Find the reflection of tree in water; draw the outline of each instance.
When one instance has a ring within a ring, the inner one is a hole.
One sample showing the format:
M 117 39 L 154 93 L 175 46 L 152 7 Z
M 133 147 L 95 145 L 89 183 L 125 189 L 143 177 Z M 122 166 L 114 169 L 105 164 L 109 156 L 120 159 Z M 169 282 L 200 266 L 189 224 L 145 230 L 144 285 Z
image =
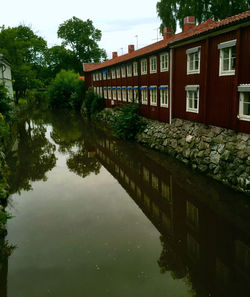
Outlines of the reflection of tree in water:
M 169 244 L 168 245 L 169 240 L 163 236 L 161 236 L 160 239 L 162 247 L 162 252 L 158 261 L 161 273 L 164 273 L 168 271 L 171 271 L 171 275 L 172 275 L 174 279 L 180 279 L 186 276 L 186 271 L 185 266 L 180 256 L 177 251 L 178 247 L 174 248 Z
M 10 174 L 9 181 L 11 193 L 19 192 L 21 190 L 31 190 L 31 186 L 30 181 L 46 180 L 46 172 L 52 169 L 56 165 L 55 149 L 55 145 L 51 144 L 45 136 L 46 130 L 45 126 L 42 124 L 35 124 L 28 120 L 27 120 L 22 122 L 18 123 L 16 133 L 16 140 L 11 152 L 8 157 L 8 163 L 10 170 Z

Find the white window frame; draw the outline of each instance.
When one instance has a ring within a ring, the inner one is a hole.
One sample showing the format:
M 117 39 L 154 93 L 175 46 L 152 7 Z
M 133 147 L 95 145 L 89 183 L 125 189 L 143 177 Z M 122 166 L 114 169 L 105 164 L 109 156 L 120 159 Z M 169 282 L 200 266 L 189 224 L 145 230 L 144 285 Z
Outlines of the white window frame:
M 116 68 L 116 77 L 119 78 L 121 77 L 120 68 L 118 65 Z
M 110 73 L 110 69 L 108 69 L 107 72 L 107 78 L 108 80 L 111 79 Z
M 121 93 L 121 87 L 117 87 L 117 98 L 120 102 L 122 98 Z
M 165 72 L 168 71 L 169 60 L 169 56 L 168 52 L 164 52 L 166 53 L 162 53 L 160 56 L 160 70 L 161 72 Z
M 108 87 L 108 99 L 112 100 L 112 92 L 111 87 Z
M 148 91 L 147 86 L 143 86 L 141 87 L 145 89 L 141 89 L 141 98 L 142 104 L 143 104 L 147 105 L 148 103 Z
M 238 117 L 240 120 L 249 121 L 250 121 L 250 114 L 248 115 L 247 115 L 243 113 L 244 109 L 244 104 L 249 104 L 250 106 L 250 102 L 248 103 L 244 103 L 244 97 L 245 93 L 248 93 L 250 96 L 250 84 L 243 84 L 239 86 L 238 85 L 239 99 L 239 113 Z
M 150 62 L 150 73 L 156 73 L 157 71 L 157 56 L 151 56 L 149 60 Z
M 187 74 L 199 74 L 200 72 L 200 60 L 201 55 L 200 50 L 201 52 L 201 46 L 196 47 L 192 48 L 186 50 L 187 60 Z M 196 61 L 198 61 L 198 65 L 196 68 Z M 192 69 L 190 69 L 191 67 L 192 64 Z
M 104 99 L 108 99 L 108 92 L 107 87 L 104 87 Z
M 112 79 L 115 79 L 116 77 L 116 73 L 115 68 L 112 68 L 111 71 L 111 75 Z
M 168 108 L 169 97 L 168 94 L 168 85 L 162 85 L 159 87 L 160 95 L 160 106 L 163 107 Z M 165 88 L 166 89 L 161 89 L 161 88 Z M 163 100 L 164 99 L 166 100 Z
M 143 75 L 147 74 L 147 59 L 145 58 L 146 59 L 142 59 L 141 62 L 141 75 Z
M 132 64 L 130 64 L 132 63 L 128 64 L 126 68 L 127 68 L 127 77 L 131 77 L 132 75 Z
M 116 91 L 116 87 L 112 87 L 112 99 L 115 100 L 117 99 Z
M 150 86 L 149 92 L 150 94 L 150 105 L 153 106 L 157 106 L 157 86 Z
M 121 68 L 121 76 L 122 78 L 126 78 L 126 69 L 125 65 L 122 65 Z
M 232 68 L 232 58 L 233 60 L 232 54 L 232 50 L 234 46 L 236 50 L 236 44 L 237 40 L 235 39 L 236 40 L 232 40 L 218 44 L 218 48 L 220 51 L 219 71 L 219 76 L 222 76 L 235 75 L 235 69 Z M 223 70 L 225 49 L 229 49 L 229 59 L 228 57 L 229 63 L 229 69 L 227 70 Z M 234 58 L 235 60 L 236 63 L 236 53 Z
M 128 102 L 133 102 L 133 91 L 131 86 L 130 86 L 128 87 L 127 88 L 127 94 Z
M 122 88 L 122 101 L 126 102 L 127 100 L 127 95 L 126 88 L 124 85 Z
M 185 87 L 186 93 L 186 112 L 199 113 L 199 85 L 188 85 Z M 190 98 L 190 96 L 193 92 L 193 94 L 197 93 L 197 108 L 191 107 L 189 107 L 189 99 L 192 99 L 192 105 L 194 106 L 195 97 Z
M 134 86 L 133 89 L 133 95 L 134 101 L 135 103 L 139 103 L 139 97 L 138 86 Z
M 138 62 L 136 61 L 134 62 L 133 63 L 133 76 L 138 76 Z

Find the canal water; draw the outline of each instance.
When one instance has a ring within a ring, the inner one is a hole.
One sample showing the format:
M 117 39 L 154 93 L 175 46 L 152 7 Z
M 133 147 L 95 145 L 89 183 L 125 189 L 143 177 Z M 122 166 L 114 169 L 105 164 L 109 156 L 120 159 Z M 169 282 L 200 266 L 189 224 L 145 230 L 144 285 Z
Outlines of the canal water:
M 13 144 L 8 157 L 8 162 L 11 172 L 10 178 L 11 194 L 7 209 L 14 217 L 8 221 L 7 229 L 8 235 L 2 239 L 8 252 L 0 257 L 0 297 L 43 297 L 47 296 L 66 297 L 98 297 L 102 296 L 121 297 L 203 297 L 207 296 L 230 297 L 250 296 L 250 207 L 249 198 L 194 172 L 166 156 L 133 143 L 125 143 L 116 139 L 96 123 L 84 122 L 79 115 L 63 112 L 52 113 L 46 111 L 28 113 L 17 125 L 13 137 Z

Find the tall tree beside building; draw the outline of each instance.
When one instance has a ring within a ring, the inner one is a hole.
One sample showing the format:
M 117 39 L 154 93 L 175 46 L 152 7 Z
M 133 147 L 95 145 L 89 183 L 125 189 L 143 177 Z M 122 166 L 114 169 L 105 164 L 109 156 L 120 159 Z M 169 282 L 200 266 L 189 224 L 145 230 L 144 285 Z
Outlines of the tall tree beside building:
M 156 5 L 158 15 L 162 21 L 161 28 L 162 31 L 164 26 L 171 26 L 174 33 L 176 30 L 177 22 L 183 28 L 183 19 L 187 16 L 195 16 L 197 22 L 200 23 L 210 18 L 215 20 L 219 20 L 239 13 L 250 9 L 250 0 L 191 0 L 160 0 Z
M 102 34 L 100 30 L 95 28 L 92 21 L 88 19 L 84 21 L 76 17 L 72 17 L 72 18 L 66 21 L 59 26 L 57 33 L 59 38 L 63 39 L 62 46 L 68 46 L 74 51 L 78 58 L 82 62 L 100 62 L 101 60 L 106 58 L 106 53 L 104 49 L 99 48 L 98 43 L 101 39 Z

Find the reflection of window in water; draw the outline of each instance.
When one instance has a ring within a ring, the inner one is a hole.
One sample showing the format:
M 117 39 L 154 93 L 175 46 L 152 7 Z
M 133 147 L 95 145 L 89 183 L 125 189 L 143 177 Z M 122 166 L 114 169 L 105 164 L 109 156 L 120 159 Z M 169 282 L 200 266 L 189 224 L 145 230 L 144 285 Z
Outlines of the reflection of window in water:
M 124 172 L 121 168 L 120 173 L 120 175 L 123 180 L 124 177 Z
M 153 216 L 159 218 L 160 212 L 159 208 L 153 201 L 152 206 L 152 210 Z
M 148 182 L 149 182 L 149 170 L 147 168 L 143 167 L 143 179 Z
M 145 206 L 149 211 L 150 207 L 150 199 L 145 193 L 144 196 L 144 200 Z
M 112 152 L 114 150 L 114 146 L 113 142 L 110 142 L 110 151 Z
M 159 187 L 158 182 L 158 177 L 152 173 L 152 187 L 157 190 L 158 190 Z
M 190 233 L 187 233 L 187 252 L 190 257 L 194 259 L 198 259 L 199 257 L 199 244 Z
M 162 197 L 170 201 L 170 189 L 169 185 L 168 185 L 164 182 L 162 182 L 161 185 L 161 189 Z
M 110 160 L 107 156 L 106 161 L 108 165 L 110 162 Z
M 216 278 L 219 283 L 228 283 L 229 279 L 229 268 L 218 258 L 216 258 Z
M 115 172 L 118 173 L 119 173 L 119 166 L 117 165 L 115 165 Z
M 130 183 L 131 188 L 134 192 L 135 188 L 135 182 L 131 180 Z
M 106 148 L 109 148 L 109 140 L 106 140 Z
M 141 194 L 142 194 L 141 190 L 137 185 L 136 194 L 137 192 L 137 197 L 140 198 L 141 198 Z
M 197 207 L 193 205 L 190 201 L 187 201 L 186 204 L 186 215 L 188 223 L 189 223 L 194 227 L 198 228 L 199 224 L 199 211 Z
M 125 174 L 125 181 L 128 185 L 129 183 L 129 179 L 128 175 Z
M 250 247 L 241 241 L 237 240 L 236 242 L 235 240 L 235 260 L 237 268 L 244 272 L 250 273 Z
M 164 213 L 162 213 L 162 223 L 163 227 L 167 232 L 171 232 L 172 228 L 171 219 Z

